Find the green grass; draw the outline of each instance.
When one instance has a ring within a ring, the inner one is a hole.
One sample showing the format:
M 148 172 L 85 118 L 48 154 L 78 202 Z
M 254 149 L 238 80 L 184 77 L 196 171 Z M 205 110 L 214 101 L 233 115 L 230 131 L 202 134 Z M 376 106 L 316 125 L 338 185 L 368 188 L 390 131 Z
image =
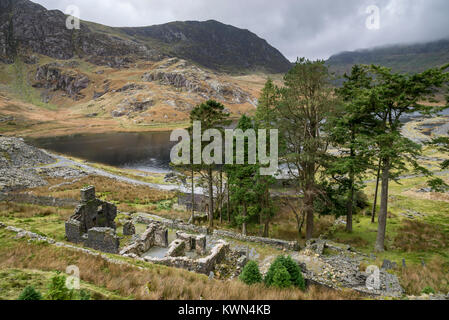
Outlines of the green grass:
M 18 59 L 12 64 L 4 66 L 5 75 L 0 79 L 2 81 L 7 81 L 8 84 L 11 91 L 18 99 L 49 110 L 58 110 L 57 106 L 48 103 L 44 103 L 41 98 L 39 91 L 31 86 L 29 79 L 29 75 L 30 69 L 21 61 Z
M 415 220 L 436 227 L 449 237 L 449 203 L 444 201 L 431 200 L 421 199 L 404 195 L 403 192 L 426 186 L 427 179 L 423 177 L 421 178 L 405 179 L 401 180 L 401 184 L 390 182 L 390 188 L 389 217 L 387 221 L 387 225 L 386 252 L 376 254 L 379 266 L 385 258 L 397 262 L 400 266 L 404 258 L 407 264 L 420 264 L 423 259 L 426 263 L 437 256 L 449 262 L 449 251 L 445 248 L 435 250 L 431 250 L 408 252 L 394 247 L 394 239 L 402 236 L 399 232 L 407 218 L 399 215 L 409 210 L 425 214 L 424 218 Z M 344 231 L 344 228 L 337 229 L 332 235 L 333 240 L 344 242 L 353 245 L 356 249 L 369 254 L 373 252 L 377 234 L 377 221 L 372 225 L 370 216 L 359 215 L 355 217 L 353 233 L 349 234 Z M 374 183 L 369 183 L 365 191 L 371 200 L 374 195 Z M 376 211 L 379 212 L 379 206 Z
M 0 300 L 16 300 L 22 291 L 28 286 L 32 286 L 44 296 L 48 289 L 47 290 L 51 278 L 56 275 L 56 272 L 47 272 L 38 270 L 18 269 L 4 269 L 0 271 Z M 91 300 L 124 300 L 125 298 L 118 295 L 105 289 L 83 281 L 80 281 L 80 289 L 88 291 L 91 297 Z

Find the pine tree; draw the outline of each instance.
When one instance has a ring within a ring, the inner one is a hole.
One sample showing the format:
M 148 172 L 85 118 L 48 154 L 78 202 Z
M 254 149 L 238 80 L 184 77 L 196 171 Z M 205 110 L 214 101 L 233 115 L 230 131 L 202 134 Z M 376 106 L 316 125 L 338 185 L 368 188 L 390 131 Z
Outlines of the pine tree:
M 252 285 L 258 283 L 262 283 L 263 279 L 258 266 L 256 262 L 254 261 L 249 261 L 245 266 L 240 276 L 240 280 L 243 282 L 248 285 Z
M 370 133 L 372 128 L 375 124 L 374 116 L 369 105 L 365 105 L 363 97 L 370 89 L 373 79 L 369 76 L 367 67 L 355 65 L 350 75 L 344 75 L 345 81 L 341 88 L 337 90 L 337 94 L 341 101 L 340 108 L 333 114 L 329 118 L 326 124 L 326 131 L 329 136 L 333 147 L 337 147 L 339 151 L 338 155 L 334 156 L 326 172 L 339 184 L 339 189 L 345 191 L 347 200 L 346 208 L 347 220 L 346 228 L 347 232 L 353 232 L 353 216 L 355 204 L 355 196 L 357 189 L 361 188 L 364 174 L 372 166 L 373 154 L 370 141 L 367 137 Z
M 372 134 L 373 144 L 377 145 L 378 155 L 381 161 L 381 199 L 378 229 L 375 250 L 381 252 L 385 250 L 385 243 L 389 194 L 389 183 L 407 169 L 406 164 L 411 164 L 416 171 L 429 175 L 429 171 L 418 164 L 417 158 L 421 153 L 421 146 L 401 135 L 401 129 L 403 125 L 401 121 L 403 115 L 419 112 L 425 115 L 429 115 L 437 112 L 442 109 L 428 104 L 422 104 L 426 101 L 435 102 L 434 95 L 438 89 L 443 87 L 449 79 L 448 73 L 444 73 L 444 68 L 428 70 L 422 73 L 412 75 L 392 73 L 391 69 L 378 66 L 370 66 L 374 79 L 374 86 L 370 90 L 370 94 L 365 96 L 365 105 L 373 106 L 377 122 L 377 127 Z
M 273 279 L 273 286 L 279 288 L 283 289 L 288 288 L 292 286 L 291 277 L 287 269 L 283 266 L 277 268 L 274 274 Z
M 18 300 L 29 300 L 33 301 L 42 300 L 42 296 L 40 292 L 39 292 L 32 286 L 27 286 L 22 292 L 18 298 Z
M 327 154 L 328 142 L 326 138 L 322 133 L 328 115 L 335 105 L 336 100 L 333 89 L 330 83 L 330 76 L 324 61 L 312 61 L 301 58 L 287 74 L 284 79 L 284 86 L 281 90 L 280 102 L 276 110 L 276 124 L 280 130 L 283 149 L 281 154 L 288 167 L 289 174 L 294 180 L 306 219 L 306 239 L 312 239 L 314 226 L 314 204 L 319 192 L 318 181 L 318 174 L 323 168 L 328 158 Z
M 212 129 L 220 130 L 228 123 L 229 113 L 225 112 L 225 107 L 220 103 L 213 100 L 209 100 L 196 107 L 191 111 L 190 117 L 191 125 L 196 121 L 201 122 L 201 135 L 207 130 Z M 213 187 L 214 177 L 213 173 L 216 167 L 216 164 L 205 164 L 202 159 L 200 164 L 195 166 L 196 170 L 206 179 L 208 187 L 209 207 L 209 226 L 212 230 L 214 223 L 214 191 Z M 203 149 L 207 143 L 203 143 L 201 147 L 201 153 Z M 196 152 L 194 147 L 194 152 Z

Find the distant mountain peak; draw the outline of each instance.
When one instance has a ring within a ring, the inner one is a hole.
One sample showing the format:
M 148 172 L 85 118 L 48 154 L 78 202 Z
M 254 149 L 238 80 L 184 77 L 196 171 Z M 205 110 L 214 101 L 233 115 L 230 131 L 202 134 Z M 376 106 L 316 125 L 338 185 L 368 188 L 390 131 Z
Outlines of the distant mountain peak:
M 449 38 L 434 41 L 421 43 L 399 44 L 388 45 L 343 52 L 332 56 L 328 59 L 327 64 L 331 67 L 332 71 L 339 73 L 348 72 L 354 64 L 377 64 L 392 68 L 396 72 L 414 73 L 423 71 L 430 68 L 442 66 L 449 63 Z

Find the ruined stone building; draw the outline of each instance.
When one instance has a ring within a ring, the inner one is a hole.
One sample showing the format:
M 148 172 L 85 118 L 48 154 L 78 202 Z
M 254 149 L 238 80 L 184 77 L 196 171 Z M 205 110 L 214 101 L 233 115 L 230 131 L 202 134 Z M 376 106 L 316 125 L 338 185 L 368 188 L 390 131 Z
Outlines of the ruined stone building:
M 195 194 L 195 206 L 194 208 L 195 212 L 205 213 L 209 213 L 209 197 L 206 195 Z M 192 209 L 192 195 L 189 193 L 183 193 L 179 195 L 178 196 L 178 206 L 182 207 L 183 208 L 187 211 L 191 211 Z
M 73 243 L 82 244 L 88 247 L 101 251 L 111 253 L 118 253 L 119 249 L 119 239 L 116 233 L 116 226 L 114 221 L 117 215 L 117 209 L 115 205 L 96 198 L 94 186 L 91 186 L 81 190 L 81 203 L 76 209 L 74 213 L 65 224 L 66 236 L 68 241 Z

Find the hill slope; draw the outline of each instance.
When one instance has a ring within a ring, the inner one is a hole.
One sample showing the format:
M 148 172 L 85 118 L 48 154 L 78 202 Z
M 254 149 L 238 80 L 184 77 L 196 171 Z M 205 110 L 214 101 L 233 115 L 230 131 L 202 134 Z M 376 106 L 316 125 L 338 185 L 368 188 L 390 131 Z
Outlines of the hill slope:
M 355 64 L 373 64 L 386 66 L 391 68 L 397 72 L 411 73 L 420 72 L 433 67 L 437 67 L 449 63 L 449 39 L 439 41 L 417 44 L 388 46 L 370 49 L 360 50 L 352 52 L 344 52 L 330 57 L 327 63 L 331 68 L 331 70 L 339 74 L 350 71 L 351 67 Z
M 0 61 L 11 63 L 16 55 L 29 51 L 58 59 L 70 59 L 76 57 L 84 57 L 94 63 L 101 65 L 114 65 L 118 57 L 126 56 L 156 61 L 168 56 L 184 58 L 204 67 L 220 71 L 240 72 L 245 71 L 265 71 L 271 73 L 279 73 L 287 71 L 290 67 L 289 61 L 277 50 L 251 32 L 223 24 L 216 21 L 196 22 L 175 22 L 157 26 L 134 28 L 114 28 L 88 22 L 81 22 L 81 30 L 70 30 L 66 28 L 66 15 L 59 10 L 47 10 L 42 6 L 27 0 L 0 0 Z

